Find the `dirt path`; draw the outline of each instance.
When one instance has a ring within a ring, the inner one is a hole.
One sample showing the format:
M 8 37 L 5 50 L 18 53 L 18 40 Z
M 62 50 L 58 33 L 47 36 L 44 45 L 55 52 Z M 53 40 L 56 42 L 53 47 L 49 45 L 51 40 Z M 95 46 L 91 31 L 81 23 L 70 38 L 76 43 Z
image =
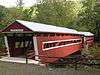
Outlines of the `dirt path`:
M 69 70 L 65 68 L 52 69 L 52 70 L 49 69 L 45 67 L 41 67 L 37 65 L 32 65 L 32 64 L 30 65 L 24 64 L 10 63 L 6 62 L 1 62 L 0 60 L 0 75 L 100 75 L 100 72 L 81 72 L 73 70 Z

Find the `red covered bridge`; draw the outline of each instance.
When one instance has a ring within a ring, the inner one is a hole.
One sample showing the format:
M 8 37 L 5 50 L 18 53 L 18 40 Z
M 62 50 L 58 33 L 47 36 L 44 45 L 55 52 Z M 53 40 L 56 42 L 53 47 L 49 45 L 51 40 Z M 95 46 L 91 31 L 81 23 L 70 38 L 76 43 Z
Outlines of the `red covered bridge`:
M 43 63 L 50 62 L 54 62 L 61 58 L 61 57 L 65 57 L 71 55 L 71 54 L 80 50 L 81 50 L 82 46 L 82 44 L 84 41 L 83 39 L 82 41 L 82 36 L 84 36 L 84 34 L 82 34 L 75 30 L 66 28 L 60 27 L 49 25 L 43 24 L 32 22 L 24 21 L 20 20 L 16 20 L 15 22 L 10 25 L 2 31 L 5 35 L 5 43 L 8 51 L 8 55 L 11 57 L 25 57 L 26 54 L 27 56 L 27 58 L 35 60 L 40 60 L 42 64 Z M 59 57 L 57 58 L 48 58 L 50 57 Z M 92 38 L 91 40 L 93 40 Z

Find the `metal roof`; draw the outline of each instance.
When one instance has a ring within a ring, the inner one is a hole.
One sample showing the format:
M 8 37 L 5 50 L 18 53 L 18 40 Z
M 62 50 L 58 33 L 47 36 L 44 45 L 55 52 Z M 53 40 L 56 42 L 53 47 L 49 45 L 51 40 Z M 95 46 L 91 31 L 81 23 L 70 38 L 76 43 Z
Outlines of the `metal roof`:
M 78 32 L 78 33 L 83 35 L 86 36 L 93 36 L 95 35 L 90 32 Z
M 77 31 L 73 29 L 66 28 L 62 27 L 59 27 L 51 25 L 44 24 L 32 22 L 20 20 L 16 20 L 17 22 L 23 25 L 31 30 L 35 32 L 49 32 L 62 33 L 69 33 L 78 34 L 78 31 Z

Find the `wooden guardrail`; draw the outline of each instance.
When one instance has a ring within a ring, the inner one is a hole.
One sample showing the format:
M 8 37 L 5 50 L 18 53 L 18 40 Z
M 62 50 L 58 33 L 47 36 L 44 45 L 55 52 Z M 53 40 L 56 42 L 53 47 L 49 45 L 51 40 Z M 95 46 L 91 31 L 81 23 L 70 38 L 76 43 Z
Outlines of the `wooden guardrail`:
M 0 56 L 4 56 L 7 55 L 7 51 L 6 48 L 0 48 Z

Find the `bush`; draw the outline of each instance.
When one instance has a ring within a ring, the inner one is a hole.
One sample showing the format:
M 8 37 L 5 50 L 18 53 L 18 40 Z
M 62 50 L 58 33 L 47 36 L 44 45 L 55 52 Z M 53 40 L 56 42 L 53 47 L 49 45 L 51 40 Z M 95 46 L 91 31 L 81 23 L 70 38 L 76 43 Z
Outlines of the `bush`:
M 0 33 L 0 48 L 5 48 L 4 41 L 4 35 Z
M 89 50 L 91 52 L 98 52 L 100 49 L 99 45 L 100 44 L 96 43 L 92 46 L 94 47 L 90 47 Z

